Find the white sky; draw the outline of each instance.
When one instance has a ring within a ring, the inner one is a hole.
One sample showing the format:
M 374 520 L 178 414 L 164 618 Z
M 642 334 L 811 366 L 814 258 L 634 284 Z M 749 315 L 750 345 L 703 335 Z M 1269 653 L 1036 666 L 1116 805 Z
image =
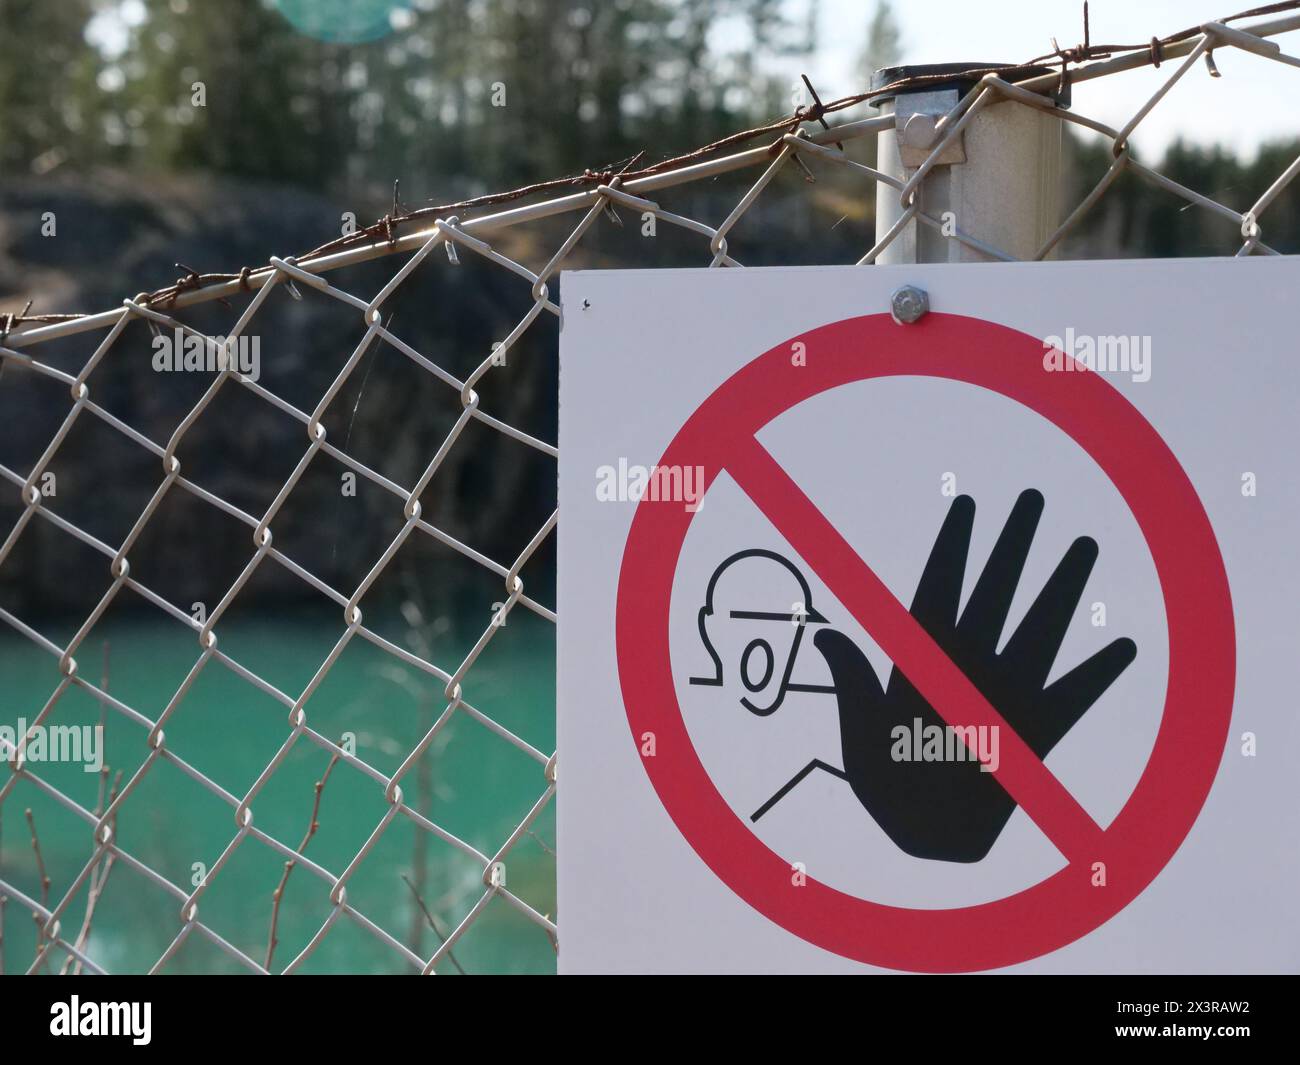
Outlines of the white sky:
M 1190 70 L 1140 126 L 1132 141 L 1139 153 L 1156 157 L 1176 136 L 1202 143 L 1222 143 L 1249 157 L 1262 141 L 1300 136 L 1300 70 L 1228 47 L 1214 56 L 1223 78 L 1213 79 L 1201 61 Z M 1053 34 L 1064 49 L 1082 40 L 1082 0 L 893 0 L 894 13 L 902 32 L 903 63 L 976 61 L 1019 62 L 1050 51 Z M 1093 0 L 1090 4 L 1091 40 L 1097 43 L 1130 44 L 1182 30 L 1192 25 L 1258 6 L 1263 0 Z M 860 91 L 856 65 L 875 6 L 874 0 L 820 0 L 819 53 L 811 60 L 790 60 L 793 74 L 806 69 L 824 100 Z M 1120 128 L 1182 60 L 1164 62 L 1158 71 L 1149 68 L 1098 79 L 1075 87 L 1073 110 Z M 1273 38 L 1291 55 L 1300 55 L 1300 31 Z

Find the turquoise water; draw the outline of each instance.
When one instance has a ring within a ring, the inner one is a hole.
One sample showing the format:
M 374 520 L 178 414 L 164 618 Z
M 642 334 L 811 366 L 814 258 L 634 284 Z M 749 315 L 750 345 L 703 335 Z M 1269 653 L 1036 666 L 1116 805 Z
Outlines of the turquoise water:
M 265 959 L 274 891 L 284 870 L 284 857 L 254 837 L 245 837 L 219 871 L 211 872 L 237 833 L 233 808 L 163 758 L 155 760 L 120 806 L 116 837 L 123 849 L 188 892 L 203 865 L 211 879 L 199 905 L 201 921 L 259 962 Z M 402 781 L 405 801 L 488 856 L 494 854 L 546 788 L 541 764 L 460 711 Z M 356 636 L 306 705 L 307 725 L 328 737 L 356 734 L 356 755 L 386 775 L 394 772 L 444 707 L 441 683 Z M 394 818 L 347 883 L 348 902 L 423 958 L 438 945 L 402 876 L 415 882 L 442 935 L 455 927 L 482 894 L 481 867 L 401 815 Z M 291 735 L 286 708 L 220 663 L 209 662 L 164 728 L 166 748 L 239 799 Z M 545 754 L 554 750 L 554 627 L 517 609 L 464 680 L 465 698 L 476 707 Z M 79 672 L 98 684 L 107 641 L 110 691 L 117 699 L 156 720 L 199 656 L 196 634 L 165 618 L 125 617 L 97 625 L 77 653 Z M 92 828 L 29 781 L 21 778 L 0 809 L 0 876 L 36 899 L 42 889 L 24 810 L 32 811 L 53 904 L 63 897 L 91 857 Z M 109 972 L 147 971 L 180 930 L 180 902 L 129 865 L 117 862 L 96 908 L 87 950 Z M 222 651 L 287 694 L 298 695 L 342 634 L 338 616 L 293 615 L 224 621 L 217 629 Z M 438 968 L 439 972 L 553 972 L 555 951 L 545 932 L 500 897 L 493 898 Z M 319 825 L 304 854 L 337 876 L 345 869 L 389 809 L 378 782 L 340 761 L 322 789 Z M 310 823 L 315 786 L 330 756 L 308 738 L 299 738 L 252 805 L 255 826 L 296 849 Z M 59 683 L 55 658 L 7 628 L 0 636 L 0 726 L 33 719 Z M 306 972 L 409 972 L 414 968 L 366 929 L 342 915 L 301 969 Z M 554 807 L 551 803 L 506 859 L 507 888 L 554 919 Z M 299 865 L 286 885 L 271 968 L 284 968 L 331 915 L 327 883 Z M 108 708 L 103 742 L 104 762 L 130 780 L 149 756 L 145 727 Z M 32 763 L 29 770 L 90 810 L 97 804 L 100 777 L 80 764 Z M 4 908 L 4 971 L 21 971 L 32 963 L 35 929 L 29 914 L 11 898 Z M 196 933 L 164 967 L 167 972 L 242 972 L 244 967 Z M 98 700 L 74 685 L 60 698 L 47 724 L 96 724 L 102 715 Z M 434 662 L 453 672 L 478 634 L 427 633 Z M 81 924 L 88 890 L 82 886 L 62 922 L 65 937 Z M 36 627 L 61 646 L 73 635 L 75 624 Z M 403 624 L 386 627 L 366 621 L 395 642 L 402 640 Z

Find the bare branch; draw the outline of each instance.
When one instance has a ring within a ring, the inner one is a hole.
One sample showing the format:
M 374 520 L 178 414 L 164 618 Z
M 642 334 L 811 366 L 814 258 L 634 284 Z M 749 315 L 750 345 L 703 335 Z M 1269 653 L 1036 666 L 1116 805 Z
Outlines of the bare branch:
M 402 879 L 410 889 L 418 906 L 423 913 L 428 924 L 438 938 L 441 944 L 445 945 L 447 941 L 446 937 L 438 927 L 436 921 L 410 879 L 406 874 L 402 874 Z M 467 975 L 451 950 L 446 955 L 461 975 Z
M 531 829 L 526 829 L 527 834 L 533 838 L 545 852 L 553 857 L 557 856 L 555 850 L 544 841 L 536 832 Z
M 35 855 L 40 885 L 40 901 L 42 908 L 48 911 L 50 880 L 46 868 L 37 833 L 32 810 L 27 807 L 25 814 L 29 827 L 32 847 Z M 36 957 L 40 956 L 42 946 L 44 942 L 44 922 L 38 913 L 33 912 L 33 918 L 37 926 Z
M 88 941 L 95 910 L 116 857 L 110 852 L 96 864 L 90 875 L 85 913 L 73 946 L 82 951 Z M 104 640 L 103 645 L 101 684 L 99 700 L 100 710 L 100 748 L 102 753 L 107 719 L 107 701 L 104 696 L 109 692 L 111 680 L 110 661 L 110 641 Z M 111 770 L 108 765 L 101 765 L 99 772 L 97 799 L 94 811 L 97 818 L 104 810 L 105 795 Z M 82 971 L 82 961 L 69 953 L 60 970 L 60 975 L 65 975 L 70 971 L 79 976 Z M 121 778 L 120 771 L 113 789 L 114 797 Z
M 290 875 L 296 864 L 296 860 L 286 860 L 281 879 L 273 894 L 273 905 L 264 968 L 270 970 L 274 952 L 278 943 L 277 932 L 279 915 L 285 888 Z M 296 851 L 297 855 L 302 855 L 319 827 L 318 819 L 323 790 L 333 769 L 339 760 L 339 752 L 334 752 L 321 778 L 314 785 L 314 800 L 309 825 Z

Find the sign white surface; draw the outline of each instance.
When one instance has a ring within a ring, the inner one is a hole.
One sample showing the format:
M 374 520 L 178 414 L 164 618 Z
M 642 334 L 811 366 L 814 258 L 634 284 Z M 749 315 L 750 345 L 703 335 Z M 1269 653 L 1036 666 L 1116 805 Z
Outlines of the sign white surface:
M 1290 905 L 1300 873 L 1293 604 L 1300 602 L 1300 506 L 1294 487 L 1298 260 L 1235 260 L 582 272 L 561 279 L 558 816 L 560 971 L 852 971 L 1219 972 L 1300 970 L 1300 922 Z M 903 283 L 925 288 L 933 311 L 912 326 L 889 320 L 890 294 Z

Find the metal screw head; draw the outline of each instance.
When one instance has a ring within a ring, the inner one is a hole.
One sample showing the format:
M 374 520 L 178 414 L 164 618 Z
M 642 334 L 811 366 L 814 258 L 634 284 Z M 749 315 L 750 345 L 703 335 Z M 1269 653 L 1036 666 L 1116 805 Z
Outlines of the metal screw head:
M 898 324 L 911 324 L 916 322 L 930 310 L 927 292 L 912 285 L 905 285 L 896 290 L 891 297 L 891 315 Z

